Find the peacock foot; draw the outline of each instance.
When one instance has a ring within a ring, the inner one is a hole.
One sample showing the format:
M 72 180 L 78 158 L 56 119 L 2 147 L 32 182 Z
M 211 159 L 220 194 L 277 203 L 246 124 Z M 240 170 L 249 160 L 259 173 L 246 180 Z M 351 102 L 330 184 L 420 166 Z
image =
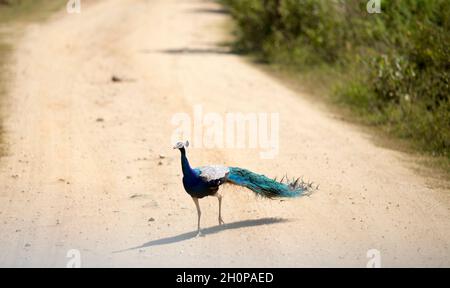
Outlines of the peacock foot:
M 199 230 L 195 237 L 196 238 L 203 237 L 203 235 L 201 231 Z
M 224 225 L 225 224 L 224 220 L 220 217 L 218 218 L 219 224 L 220 225 Z

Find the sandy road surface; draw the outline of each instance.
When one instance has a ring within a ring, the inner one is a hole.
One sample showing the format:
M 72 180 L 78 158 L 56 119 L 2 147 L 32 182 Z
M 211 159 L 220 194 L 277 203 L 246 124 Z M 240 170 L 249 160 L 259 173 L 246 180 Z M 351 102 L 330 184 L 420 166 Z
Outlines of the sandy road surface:
M 104 0 L 84 5 L 81 15 L 60 14 L 46 23 L 30 27 L 19 44 L 16 55 L 8 116 L 6 120 L 8 155 L 1 160 L 0 173 L 0 266 L 37 266 L 66 267 L 68 249 L 79 249 L 83 267 L 100 266 L 352 266 L 363 267 L 367 264 L 366 251 L 373 248 L 381 251 L 382 266 L 450 266 L 450 216 L 448 191 L 432 190 L 426 181 L 407 167 L 404 155 L 375 146 L 368 137 L 349 125 L 341 122 L 234 55 L 226 53 L 214 45 L 224 37 L 221 25 L 226 17 L 213 2 L 195 0 Z M 224 218 L 228 225 L 222 228 L 217 227 L 217 199 L 201 200 L 205 237 L 193 239 L 196 221 L 195 206 L 182 189 L 178 153 L 170 148 L 170 138 L 174 128 L 170 121 L 175 112 L 191 112 L 196 103 L 211 112 L 280 112 L 280 153 L 274 160 L 261 160 L 256 149 L 190 149 L 189 155 L 193 165 L 224 164 L 240 166 L 273 176 L 285 173 L 304 175 L 322 185 L 320 191 L 311 197 L 281 202 L 256 199 L 251 193 L 230 187 L 224 189 Z M 110 81 L 112 74 L 124 78 L 125 82 L 115 83 Z

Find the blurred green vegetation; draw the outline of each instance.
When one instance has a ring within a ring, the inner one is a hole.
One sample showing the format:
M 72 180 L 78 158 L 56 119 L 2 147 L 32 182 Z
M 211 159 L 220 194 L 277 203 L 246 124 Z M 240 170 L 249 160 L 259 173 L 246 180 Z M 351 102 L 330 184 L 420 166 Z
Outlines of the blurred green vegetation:
M 256 56 L 258 60 L 301 73 L 313 69 L 327 71 L 334 70 L 333 75 L 340 74 L 329 83 L 332 99 L 350 109 L 367 124 L 379 126 L 393 134 L 405 139 L 409 139 L 418 148 L 435 156 L 443 156 L 450 161 L 450 105 L 449 101 L 450 39 L 450 0 L 390 0 L 381 1 L 382 14 L 369 14 L 366 9 L 367 0 L 221 0 L 237 22 L 235 50 L 244 53 L 250 53 Z
M 66 4 L 67 0 L 0 0 L 0 115 L 3 111 L 4 97 L 7 92 L 7 86 L 8 78 L 7 67 L 10 55 L 13 49 L 12 41 L 8 41 L 13 35 L 19 33 L 17 24 L 24 24 L 45 19 L 54 12 L 58 11 L 60 9 Z M 2 123 L 0 118 L 0 156 L 2 152 L 1 138 L 3 133 Z
M 6 62 L 7 55 L 9 54 L 10 47 L 7 45 L 1 42 L 1 33 L 0 36 L 0 156 L 2 156 L 3 152 L 2 138 L 4 131 L 1 118 L 4 101 L 4 97 L 3 97 L 6 93 L 5 83 Z
M 57 11 L 67 3 L 67 0 L 0 0 L 0 25 L 13 21 L 31 21 L 42 20 L 52 13 Z

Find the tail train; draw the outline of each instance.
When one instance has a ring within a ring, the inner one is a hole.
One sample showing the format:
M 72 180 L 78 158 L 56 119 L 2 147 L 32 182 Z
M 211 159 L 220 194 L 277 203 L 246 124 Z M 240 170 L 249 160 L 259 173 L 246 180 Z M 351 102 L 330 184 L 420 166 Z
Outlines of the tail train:
M 313 183 L 309 183 L 305 182 L 299 178 L 295 179 L 289 180 L 287 176 L 283 177 L 279 182 L 275 179 L 271 179 L 263 175 L 254 173 L 246 169 L 235 167 L 229 167 L 229 173 L 227 177 L 227 182 L 233 184 L 245 187 L 256 193 L 256 194 L 267 198 L 294 197 L 306 196 L 318 189 L 318 185 L 313 187 Z

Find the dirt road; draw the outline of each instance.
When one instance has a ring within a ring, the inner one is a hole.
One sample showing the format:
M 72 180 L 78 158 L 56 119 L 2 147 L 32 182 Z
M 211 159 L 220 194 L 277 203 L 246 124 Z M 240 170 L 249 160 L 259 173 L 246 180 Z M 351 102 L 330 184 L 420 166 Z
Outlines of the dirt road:
M 8 155 L 0 161 L 0 266 L 34 266 L 65 267 L 68 261 L 67 252 L 71 249 L 80 250 L 82 267 L 103 266 L 190 266 L 226 267 L 231 266 L 347 266 L 366 267 L 368 249 L 379 249 L 382 266 L 450 266 L 450 209 L 448 192 L 433 188 L 409 167 L 407 156 L 375 145 L 368 136 L 297 94 L 216 44 L 226 37 L 222 25 L 227 17 L 214 2 L 196 0 L 102 0 L 83 4 L 81 15 L 61 13 L 45 23 L 29 27 L 17 48 L 6 123 Z M 195 239 L 196 212 L 193 202 L 182 189 L 179 153 L 171 148 L 172 118 L 176 112 L 192 113 L 193 106 L 199 104 L 209 112 L 277 112 L 280 116 L 280 153 L 272 160 L 261 159 L 257 149 L 189 149 L 192 165 L 223 164 L 239 166 L 272 176 L 285 174 L 302 175 L 321 184 L 320 191 L 309 197 L 283 202 L 257 199 L 249 192 L 231 187 L 224 188 L 224 227 L 217 228 L 217 200 L 213 198 L 201 201 L 205 237 Z M 110 81 L 114 75 L 124 81 Z

